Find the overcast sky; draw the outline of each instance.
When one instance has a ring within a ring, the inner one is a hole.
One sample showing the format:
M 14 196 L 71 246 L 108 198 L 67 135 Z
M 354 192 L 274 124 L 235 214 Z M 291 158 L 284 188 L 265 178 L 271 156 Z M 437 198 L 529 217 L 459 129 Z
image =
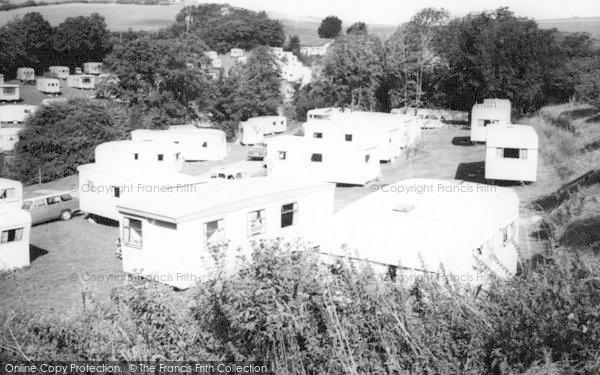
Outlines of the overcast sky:
M 251 0 L 212 0 L 211 2 L 221 2 L 257 10 L 263 10 L 297 16 L 310 16 L 320 18 L 330 15 L 336 15 L 344 21 L 349 22 L 360 20 L 370 23 L 395 25 L 406 21 L 419 10 L 425 7 L 444 7 L 454 15 L 462 15 L 472 11 L 495 9 L 502 6 L 507 6 L 518 15 L 538 19 L 600 16 L 600 0 L 498 0 L 421 0 L 417 1 L 395 0 Z

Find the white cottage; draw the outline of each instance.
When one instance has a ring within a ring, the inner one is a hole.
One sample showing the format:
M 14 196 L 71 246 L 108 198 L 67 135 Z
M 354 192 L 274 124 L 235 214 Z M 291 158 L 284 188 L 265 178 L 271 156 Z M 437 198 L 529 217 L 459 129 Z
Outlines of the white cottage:
M 97 75 L 101 74 L 102 70 L 102 63 L 100 62 L 86 62 L 84 63 L 83 64 L 83 72 L 84 74 Z
M 79 180 L 79 197 L 81 210 L 90 214 L 115 220 L 120 219 L 115 205 L 124 199 L 136 198 L 147 195 L 172 191 L 186 193 L 195 190 L 197 185 L 205 183 L 206 179 L 180 173 L 183 167 L 183 160 L 181 156 L 181 148 L 174 143 L 154 142 L 117 141 L 104 143 L 96 147 L 95 154 L 95 163 L 78 166 Z
M 49 67 L 49 71 L 55 78 L 66 80 L 69 75 L 70 75 L 70 71 L 69 67 L 65 66 L 51 66 Z
M 441 274 L 449 275 L 457 281 L 473 285 L 487 284 L 494 277 L 505 279 L 515 274 L 518 260 L 517 245 L 518 234 L 519 202 L 517 194 L 511 189 L 454 180 L 411 179 L 383 186 L 378 191 L 356 201 L 336 213 L 328 223 L 310 239 L 319 245 L 319 251 L 330 259 L 350 259 L 369 263 L 383 271 L 394 271 L 401 267 L 404 277 L 437 277 Z
M 227 155 L 227 149 L 226 136 L 224 132 L 218 129 L 194 128 L 180 129 L 157 130 L 139 129 L 131 132 L 131 137 L 133 141 L 148 141 L 171 142 L 177 144 L 181 149 L 183 159 L 193 161 L 207 160 L 212 161 L 219 161 L 224 159 Z
M 487 133 L 485 167 L 485 179 L 490 180 L 518 181 L 529 182 L 535 182 L 537 175 L 538 151 L 538 135 L 533 127 L 525 125 L 509 124 L 511 125 L 496 125 L 488 128 Z
M 17 80 L 19 80 L 23 83 L 30 83 L 35 82 L 35 71 L 33 68 L 27 67 L 19 67 L 21 68 L 17 68 L 17 77 L 16 75 Z
M 486 142 L 487 127 L 496 124 L 507 124 L 511 122 L 511 102 L 507 99 L 486 99 L 481 103 L 476 103 L 473 107 L 471 113 L 471 142 Z
M 367 143 L 366 141 L 341 143 L 334 146 L 316 139 L 304 137 L 287 135 L 282 135 L 268 139 L 266 162 L 268 175 L 276 177 L 323 181 L 344 184 L 363 185 L 380 177 L 380 166 L 377 157 L 377 147 L 375 143 Z
M 72 88 L 90 90 L 95 88 L 96 84 L 96 76 L 87 74 L 78 74 L 74 75 L 69 75 L 67 78 L 67 86 Z
M 30 260 L 29 240 L 31 224 L 31 217 L 29 213 L 22 209 L 22 199 L 23 197 L 22 184 L 17 181 L 4 179 L 0 178 L 0 271 L 5 271 L 19 268 L 29 266 Z
M 303 236 L 321 225 L 333 214 L 334 184 L 266 178 L 245 179 L 204 185 L 194 194 L 167 194 L 158 199 L 150 198 L 124 202 L 119 205 L 123 268 L 125 272 L 144 276 L 182 289 L 190 287 L 207 277 L 214 262 L 210 250 L 212 246 L 226 245 L 225 264 L 230 272 L 235 269 L 235 257 L 239 254 L 249 255 L 252 242 L 280 237 L 290 241 Z
M 56 78 L 38 78 L 36 81 L 36 86 L 37 90 L 45 94 L 59 95 L 61 92 L 60 81 Z
M 13 84 L 6 84 L 2 83 L 4 84 L 0 84 L 0 102 L 16 102 L 20 101 L 20 89 L 19 85 Z

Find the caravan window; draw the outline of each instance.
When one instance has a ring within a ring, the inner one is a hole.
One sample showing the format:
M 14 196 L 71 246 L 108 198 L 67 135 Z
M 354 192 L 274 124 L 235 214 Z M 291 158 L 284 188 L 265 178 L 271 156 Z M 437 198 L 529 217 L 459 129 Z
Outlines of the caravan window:
M 518 159 L 519 157 L 519 149 L 509 148 L 504 148 L 503 151 L 503 158 L 507 158 Z
M 125 245 L 132 247 L 141 248 L 142 246 L 142 224 L 141 220 L 133 219 L 125 217 L 123 220 L 123 241 Z
M 351 134 L 345 134 L 345 141 L 350 142 L 353 140 L 353 135 Z
M 314 153 L 316 154 L 312 154 L 311 159 L 312 162 L 322 162 L 322 154 L 318 153 Z
M 261 210 L 253 211 L 248 213 L 248 237 L 254 236 L 260 234 L 264 234 L 266 230 L 266 210 Z
M 323 134 L 320 132 L 314 132 L 313 134 L 313 138 L 323 138 Z
M 278 158 L 281 160 L 285 160 L 286 158 L 286 151 L 279 151 L 278 154 Z
M 208 246 L 213 245 L 224 240 L 225 240 L 224 225 L 224 220 L 222 219 L 212 221 L 204 223 L 205 240 L 205 244 Z
M 369 163 L 370 159 L 370 154 L 366 154 L 364 160 L 365 158 L 365 163 Z
M 16 192 L 14 188 L 9 188 L 7 189 L 0 189 L 0 200 L 6 199 L 10 199 L 15 198 L 16 194 Z
M 158 161 L 163 161 L 164 159 L 164 155 L 162 154 L 158 154 L 157 157 Z
M 137 154 L 139 153 L 134 153 L 134 160 L 138 160 L 139 155 Z
M 202 147 L 205 148 L 207 147 L 207 142 L 203 142 Z
M 116 186 L 113 186 L 114 197 L 116 198 L 120 198 L 121 188 Z
M 1 239 L 1 243 L 5 243 L 19 241 L 22 239 L 23 232 L 23 228 L 16 228 L 18 229 L 13 229 L 2 231 Z
M 296 220 L 298 209 L 298 205 L 295 201 L 295 203 L 286 204 L 282 206 L 281 213 L 281 226 L 282 228 L 290 226 L 296 224 L 297 218 Z
M 7 94 L 11 94 L 11 95 L 16 93 L 16 88 L 12 87 L 5 87 L 4 89 L 4 93 Z

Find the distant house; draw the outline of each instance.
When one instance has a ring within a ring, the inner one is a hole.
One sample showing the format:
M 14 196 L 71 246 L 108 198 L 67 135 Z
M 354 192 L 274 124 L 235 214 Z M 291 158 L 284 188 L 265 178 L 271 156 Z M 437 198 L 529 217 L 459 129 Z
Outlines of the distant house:
M 509 124 L 511 125 L 496 125 L 488 127 L 486 141 L 485 179 L 492 180 L 535 182 L 537 175 L 538 153 L 538 135 L 533 127 L 525 125 Z
M 45 78 L 41 77 L 36 80 L 36 86 L 37 90 L 45 94 L 59 95 L 61 92 L 60 81 L 56 78 Z
M 23 199 L 23 191 L 22 184 L 17 181 L 0 178 L 0 271 L 6 271 L 29 266 L 30 262 L 30 257 L 29 240 L 31 224 L 31 217 L 29 213 L 22 209 Z
M 118 204 L 118 210 L 122 217 L 120 221 L 123 267 L 125 272 L 144 276 L 183 289 L 211 277 L 215 262 L 215 246 L 221 249 L 222 262 L 229 273 L 235 271 L 237 255 L 249 256 L 252 243 L 265 239 L 283 238 L 287 242 L 293 241 L 319 227 L 333 212 L 334 185 L 326 183 L 288 180 L 259 177 L 212 183 L 201 186 L 196 192 L 187 194 L 169 193 L 156 197 L 124 201 Z
M 377 145 L 373 142 L 350 142 L 332 145 L 314 138 L 286 135 L 281 135 L 267 140 L 267 154 L 266 158 L 267 172 L 269 176 L 283 178 L 300 178 L 306 180 L 322 181 L 345 184 L 364 185 L 379 178 L 380 174 L 380 165 L 377 159 Z
M 35 82 L 35 71 L 33 68 L 25 67 L 19 67 L 21 68 L 17 68 L 17 77 L 15 77 L 23 83 L 31 83 Z
M 20 89 L 19 85 L 2 83 L 0 86 L 0 102 L 16 102 L 20 101 Z
M 507 99 L 486 99 L 481 103 L 477 103 L 472 107 L 471 116 L 471 142 L 485 142 L 487 134 L 487 127 L 497 124 L 509 124 L 511 121 L 511 102 Z
M 442 274 L 459 283 L 475 286 L 489 284 L 495 279 L 507 279 L 517 272 L 518 254 L 517 249 L 519 218 L 519 198 L 512 189 L 453 180 L 411 179 L 380 187 L 379 191 L 370 194 L 350 204 L 335 214 L 330 221 L 311 237 L 311 241 L 319 245 L 319 251 L 327 257 L 354 262 L 367 262 L 375 268 L 392 275 L 402 270 L 400 281 L 410 283 L 425 277 L 437 278 Z
M 49 68 L 49 72 L 50 72 L 52 76 L 57 77 L 55 78 L 66 80 L 70 73 L 70 71 L 69 67 L 65 66 L 50 66 Z

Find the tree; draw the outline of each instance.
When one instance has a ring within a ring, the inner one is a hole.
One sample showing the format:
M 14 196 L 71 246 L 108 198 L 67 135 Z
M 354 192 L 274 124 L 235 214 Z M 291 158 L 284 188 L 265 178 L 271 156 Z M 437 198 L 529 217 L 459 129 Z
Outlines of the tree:
M 126 135 L 122 122 L 124 115 L 119 106 L 112 103 L 105 103 L 80 99 L 41 107 L 27 119 L 15 149 L 14 172 L 17 178 L 25 183 L 36 182 L 40 173 L 42 181 L 49 181 L 76 173 L 77 165 L 93 162 L 95 146 L 104 142 L 119 139 L 124 139 Z
M 293 53 L 297 56 L 300 57 L 301 55 L 300 50 L 301 52 L 301 42 L 299 36 L 295 35 L 289 37 L 287 45 L 285 46 L 285 50 Z
M 115 51 L 104 60 L 108 70 L 115 74 L 118 79 L 116 83 L 103 90 L 106 95 L 122 99 L 133 109 L 132 128 L 163 128 L 169 125 L 190 121 L 198 117 L 197 109 L 212 106 L 216 91 L 215 83 L 212 79 L 208 70 L 209 62 L 204 53 L 208 48 L 195 36 L 173 38 L 163 34 L 159 34 L 135 39 Z
M 57 63 L 63 65 L 78 66 L 87 61 L 102 61 L 105 56 L 112 50 L 112 40 L 104 18 L 97 13 L 93 13 L 88 17 L 81 16 L 75 17 L 69 17 L 59 24 L 53 37 L 53 47 L 57 55 Z
M 347 29 L 346 34 L 358 33 L 359 34 L 364 34 L 368 33 L 367 25 L 363 22 L 357 22 L 353 24 Z
M 335 16 L 329 16 L 323 19 L 318 29 L 318 34 L 320 38 L 335 38 L 341 33 L 342 27 L 342 21 Z
M 283 26 L 279 21 L 270 19 L 265 12 L 256 12 L 241 8 L 236 8 L 226 4 L 201 4 L 197 6 L 186 7 L 179 12 L 176 17 L 176 23 L 172 29 L 175 35 L 193 33 L 203 40 L 210 49 L 223 53 L 227 52 L 232 48 L 251 49 L 261 45 L 281 47 L 285 41 Z
M 377 107 L 376 92 L 383 74 L 384 50 L 380 40 L 376 37 L 368 34 L 351 34 L 340 38 L 328 49 L 324 62 L 323 77 L 327 84 L 331 86 L 336 105 L 345 106 L 350 106 L 355 109 L 363 108 L 373 110 Z

